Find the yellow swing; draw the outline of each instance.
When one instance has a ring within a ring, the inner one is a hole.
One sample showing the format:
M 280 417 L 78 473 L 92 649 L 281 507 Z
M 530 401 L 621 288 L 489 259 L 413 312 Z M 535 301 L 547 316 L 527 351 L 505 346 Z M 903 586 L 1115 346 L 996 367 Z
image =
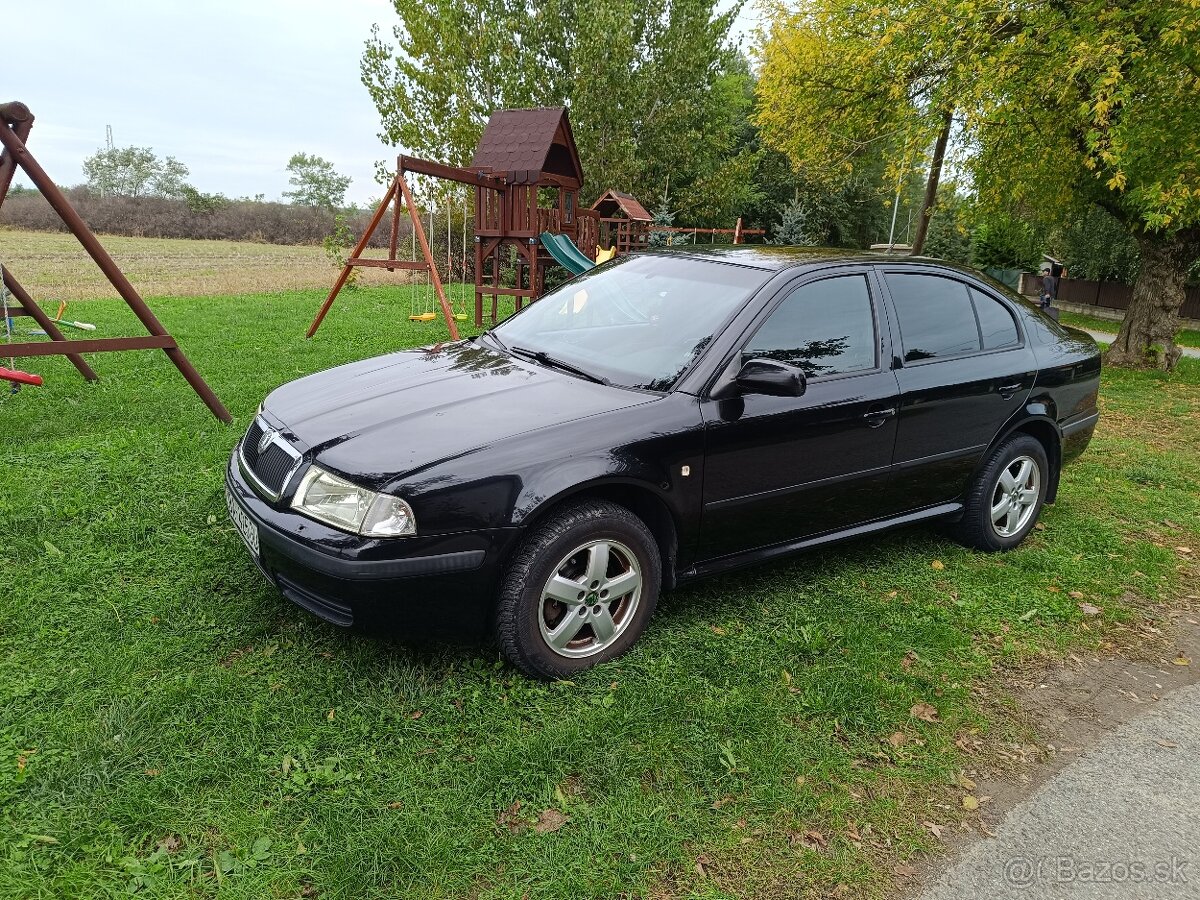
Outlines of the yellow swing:
M 435 319 L 436 315 L 432 310 L 432 279 L 426 267 L 424 271 L 424 278 L 419 285 L 415 283 L 410 285 L 410 313 L 409 320 L 416 322 L 427 322 Z M 412 232 L 412 248 L 411 261 L 417 261 L 415 226 Z M 421 301 L 421 312 L 417 311 L 418 288 L 420 288 Z

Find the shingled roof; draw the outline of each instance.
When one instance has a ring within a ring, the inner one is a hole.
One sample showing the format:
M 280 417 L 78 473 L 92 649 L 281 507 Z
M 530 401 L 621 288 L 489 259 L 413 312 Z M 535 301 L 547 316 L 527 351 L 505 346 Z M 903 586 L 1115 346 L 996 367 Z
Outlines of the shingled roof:
M 500 110 L 493 112 L 476 149 L 471 167 L 504 174 L 515 183 L 540 183 L 546 181 L 545 175 L 557 176 L 581 184 L 584 178 L 565 107 L 545 108 Z
M 603 218 L 614 218 L 617 212 L 622 212 L 629 220 L 649 222 L 653 220 L 652 215 L 630 194 L 611 189 L 603 194 L 590 208 L 595 211 Z

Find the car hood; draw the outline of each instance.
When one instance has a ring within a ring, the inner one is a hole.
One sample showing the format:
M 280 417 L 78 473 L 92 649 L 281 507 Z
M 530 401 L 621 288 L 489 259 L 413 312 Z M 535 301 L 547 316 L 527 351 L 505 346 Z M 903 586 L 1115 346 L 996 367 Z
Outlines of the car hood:
M 599 384 L 539 366 L 477 344 L 462 342 L 386 355 L 338 367 L 290 382 L 270 394 L 265 403 L 266 413 L 316 455 L 321 465 L 376 486 L 513 436 L 653 400 L 653 395 Z

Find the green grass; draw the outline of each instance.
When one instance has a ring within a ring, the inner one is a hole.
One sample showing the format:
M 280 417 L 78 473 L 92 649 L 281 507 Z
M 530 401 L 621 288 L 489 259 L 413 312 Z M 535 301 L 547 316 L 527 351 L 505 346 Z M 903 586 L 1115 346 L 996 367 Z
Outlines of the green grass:
M 1089 315 L 1076 313 L 1063 310 L 1060 314 L 1060 321 L 1066 325 L 1100 331 L 1115 335 L 1120 327 L 1122 321 L 1106 319 Z M 1178 331 L 1175 338 L 1177 344 L 1181 346 L 1194 347 L 1200 347 L 1200 331 L 1183 328 Z
M 1002 693 L 1000 669 L 1101 640 L 1103 623 L 1132 616 L 1126 595 L 1167 596 L 1180 580 L 1178 546 L 1200 531 L 1200 365 L 1185 360 L 1174 374 L 1107 373 L 1101 431 L 1088 455 L 1065 473 L 1059 501 L 1023 549 L 1000 557 L 967 552 L 929 530 L 911 530 L 714 580 L 666 595 L 648 634 L 628 656 L 569 683 L 532 683 L 501 662 L 493 648 L 418 646 L 340 633 L 287 603 L 259 576 L 225 517 L 221 477 L 228 454 L 265 393 L 282 382 L 335 364 L 446 336 L 441 324 L 409 324 L 404 292 L 369 288 L 342 297 L 315 341 L 301 337 L 322 292 L 155 301 L 156 310 L 237 418 L 232 429 L 215 422 L 158 351 L 95 356 L 100 383 L 85 385 L 63 359 L 27 361 L 48 383 L 0 405 L 5 454 L 0 469 L 0 886 L 1 897 L 189 897 L 502 898 L 819 896 L 842 883 L 850 896 L 883 897 L 893 864 L 938 848 L 921 821 L 953 825 L 976 814 L 962 811 L 953 775 L 980 763 L 954 743 L 972 733 L 987 747 L 1021 737 L 984 697 Z M 121 304 L 98 300 L 86 309 L 103 334 L 137 333 Z M 570 820 L 547 834 L 527 825 L 549 808 Z M 1102 620 L 1083 620 L 1072 590 L 1105 610 Z M 919 722 L 909 714 L 917 702 L 937 707 L 940 723 Z M 804 846 L 809 830 L 820 832 L 828 848 Z

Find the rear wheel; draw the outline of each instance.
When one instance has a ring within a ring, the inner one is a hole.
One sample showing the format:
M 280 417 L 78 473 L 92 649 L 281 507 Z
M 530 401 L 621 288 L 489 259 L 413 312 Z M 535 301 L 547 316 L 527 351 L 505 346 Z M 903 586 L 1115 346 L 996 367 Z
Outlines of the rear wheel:
M 1005 441 L 994 450 L 968 491 L 963 518 L 955 527 L 955 536 L 965 545 L 991 552 L 1009 550 L 1019 545 L 1034 527 L 1044 503 L 1050 476 L 1049 461 L 1043 445 L 1034 437 L 1019 433 Z
M 505 575 L 497 605 L 496 630 L 499 646 L 511 662 L 527 673 L 542 678 L 565 678 L 624 653 L 644 630 L 655 608 L 661 577 L 661 563 L 656 542 L 645 524 L 628 509 L 606 501 L 590 501 L 562 510 L 537 529 L 520 548 Z

